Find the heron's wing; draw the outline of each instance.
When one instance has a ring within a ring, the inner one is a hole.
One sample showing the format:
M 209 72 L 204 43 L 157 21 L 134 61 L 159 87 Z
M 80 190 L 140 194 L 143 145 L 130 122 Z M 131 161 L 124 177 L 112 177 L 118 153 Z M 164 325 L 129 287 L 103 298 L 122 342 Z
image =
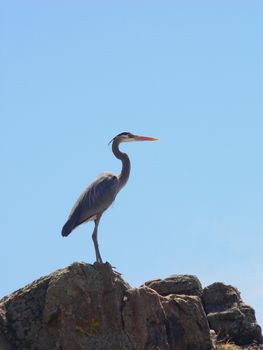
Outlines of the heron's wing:
M 111 205 L 115 198 L 118 192 L 118 179 L 116 175 L 108 173 L 103 173 L 80 195 L 73 208 L 69 216 L 68 221 L 71 221 L 73 228 L 90 219 L 94 216 L 103 212 Z

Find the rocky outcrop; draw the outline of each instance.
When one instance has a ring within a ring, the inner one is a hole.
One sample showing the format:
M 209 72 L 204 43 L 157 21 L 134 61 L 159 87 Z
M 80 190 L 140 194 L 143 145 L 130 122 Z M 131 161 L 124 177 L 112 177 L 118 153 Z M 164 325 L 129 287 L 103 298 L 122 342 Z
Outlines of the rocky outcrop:
M 28 350 L 33 349 L 45 350 L 58 349 L 68 350 L 93 349 L 107 350 L 136 349 L 140 350 L 155 349 L 194 349 L 207 350 L 211 348 L 208 323 L 200 299 L 188 296 L 174 296 L 162 297 L 152 289 L 146 286 L 136 289 L 131 288 L 107 263 L 90 265 L 82 263 L 75 263 L 67 268 L 60 270 L 29 285 L 2 300 L 0 307 L 1 312 L 0 331 L 4 349 Z
M 254 342 L 261 343 L 262 339 L 261 330 L 260 326 L 256 323 L 255 312 L 252 308 L 244 303 L 241 298 L 238 290 L 232 286 L 221 283 L 214 283 L 203 290 L 202 298 L 204 307 L 206 311 L 208 320 L 211 328 L 215 330 L 218 340 L 228 341 L 230 340 L 239 345 L 246 345 Z
M 194 295 L 201 298 L 207 317 L 211 331 L 214 330 L 218 341 L 233 342 L 239 345 L 245 345 L 255 343 L 259 344 L 262 343 L 261 327 L 256 323 L 255 312 L 253 308 L 245 304 L 242 300 L 239 292 L 235 287 L 226 285 L 222 283 L 215 283 L 203 289 L 200 282 L 196 276 L 188 275 L 173 275 L 165 279 L 156 279 L 145 282 L 146 285 L 156 291 L 160 294 L 166 296 L 170 294 L 176 294 L 177 296 L 181 294 L 188 295 Z
M 85 349 L 96 350 L 208 350 L 212 348 L 210 336 L 209 320 L 211 327 L 211 314 L 218 312 L 224 312 L 224 308 L 220 306 L 220 299 L 213 299 L 213 292 L 210 286 L 203 291 L 200 282 L 195 276 L 181 275 L 175 275 L 163 280 L 149 281 L 139 288 L 131 288 L 108 263 L 91 265 L 83 263 L 74 263 L 68 267 L 42 278 L 4 298 L 0 302 L 0 350 L 80 350 Z M 230 308 L 236 301 L 239 308 L 244 314 L 248 323 L 254 321 L 253 315 L 247 311 L 238 298 L 231 296 L 227 304 Z M 220 333 L 225 325 L 221 324 L 215 332 Z M 208 314 L 208 319 L 203 307 L 202 299 Z M 218 309 L 214 311 L 217 303 Z
M 173 275 L 165 279 L 159 279 L 147 281 L 143 284 L 155 290 L 159 294 L 165 296 L 171 294 L 196 295 L 195 296 L 201 297 L 202 293 L 202 288 L 201 284 L 199 280 L 196 276 L 190 275 Z

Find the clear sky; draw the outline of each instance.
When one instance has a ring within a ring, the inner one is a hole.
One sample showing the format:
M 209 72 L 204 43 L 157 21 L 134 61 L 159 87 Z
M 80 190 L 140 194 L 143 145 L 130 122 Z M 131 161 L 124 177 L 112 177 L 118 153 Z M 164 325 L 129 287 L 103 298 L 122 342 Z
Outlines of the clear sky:
M 196 274 L 204 286 L 219 280 L 239 288 L 245 301 L 256 309 L 258 321 L 263 325 L 263 253 L 263 165 L 262 161 L 263 131 L 262 85 L 263 79 L 263 1 L 257 1 L 84 1 L 1 1 L 0 17 L 1 51 L 0 59 L 1 177 L 1 224 L 0 297 L 5 295 L 42 276 L 76 261 L 94 262 L 95 256 L 91 237 L 93 223 L 83 225 L 66 238 L 61 238 L 60 231 L 79 193 L 103 171 L 120 172 L 120 162 L 114 158 L 107 143 L 117 134 L 124 131 L 161 138 L 158 142 L 124 144 L 121 148 L 129 154 L 132 164 L 131 178 L 111 208 L 104 215 L 99 228 L 99 240 L 102 257 L 114 266 L 132 286 L 138 286 L 148 279 L 165 277 L 178 273 Z

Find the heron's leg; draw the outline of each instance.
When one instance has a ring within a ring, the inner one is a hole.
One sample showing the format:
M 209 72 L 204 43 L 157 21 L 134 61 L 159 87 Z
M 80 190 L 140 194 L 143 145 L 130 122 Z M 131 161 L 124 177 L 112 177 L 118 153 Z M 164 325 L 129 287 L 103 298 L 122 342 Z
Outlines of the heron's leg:
M 93 232 L 92 237 L 95 249 L 96 259 L 97 262 L 102 263 L 102 260 L 100 255 L 99 248 L 97 240 L 97 235 L 98 227 L 101 216 L 102 215 L 98 215 L 94 221 L 95 223 L 94 231 Z

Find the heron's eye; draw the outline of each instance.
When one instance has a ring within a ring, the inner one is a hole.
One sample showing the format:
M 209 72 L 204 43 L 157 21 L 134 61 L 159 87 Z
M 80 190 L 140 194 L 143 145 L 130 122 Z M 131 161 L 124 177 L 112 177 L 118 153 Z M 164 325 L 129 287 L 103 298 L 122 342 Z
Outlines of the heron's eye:
M 124 135 L 125 139 L 129 140 L 134 138 L 134 135 L 130 133 L 127 133 Z

